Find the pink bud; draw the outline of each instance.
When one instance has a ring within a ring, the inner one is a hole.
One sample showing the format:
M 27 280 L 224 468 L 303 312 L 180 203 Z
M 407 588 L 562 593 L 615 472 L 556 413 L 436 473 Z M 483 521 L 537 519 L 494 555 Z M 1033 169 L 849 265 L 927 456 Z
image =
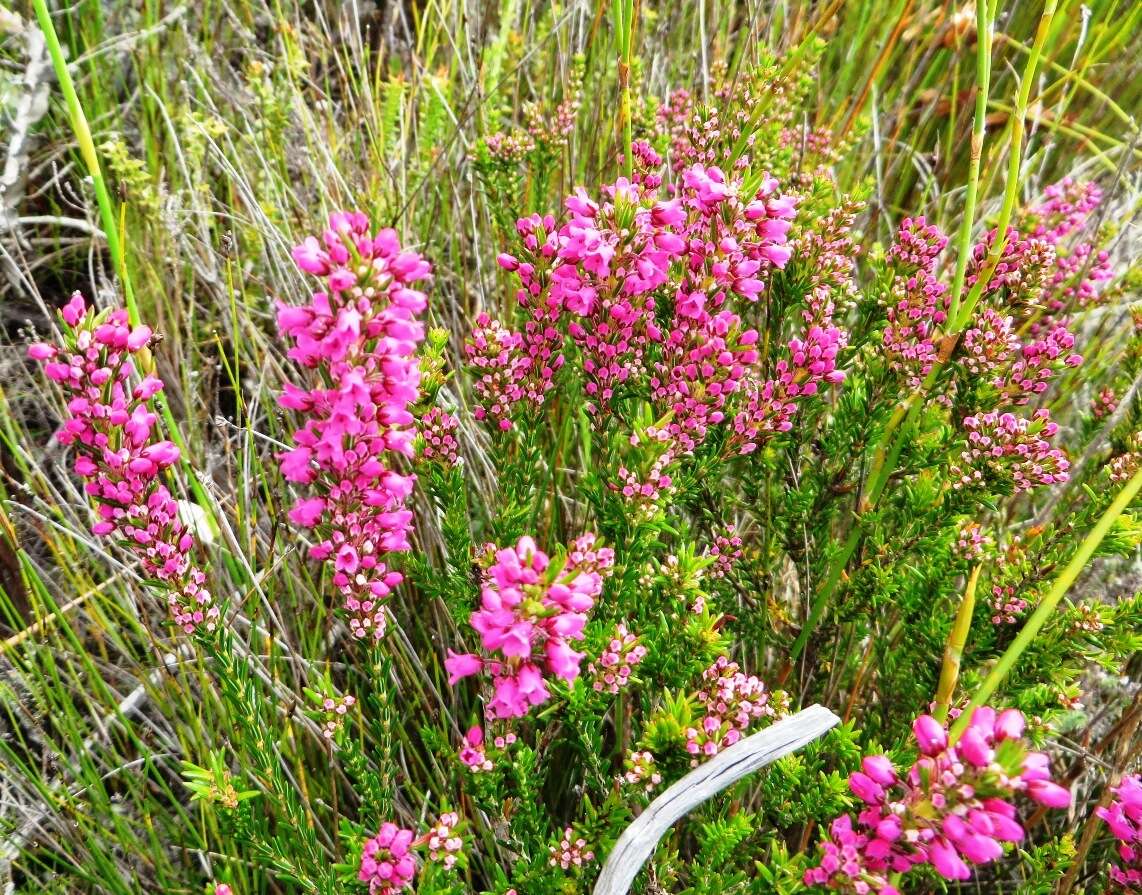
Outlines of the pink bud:
M 927 755 L 934 756 L 947 747 L 947 734 L 942 725 L 929 715 L 921 715 L 914 721 L 913 730 L 921 751 Z
M 1027 792 L 1030 797 L 1044 806 L 1055 808 L 1065 808 L 1071 803 L 1071 796 L 1068 790 L 1048 780 L 1034 780 L 1027 784 Z
M 882 787 L 867 775 L 860 772 L 854 772 L 849 779 L 849 787 L 855 795 L 867 804 L 877 804 L 882 800 L 884 792 Z
M 891 761 L 885 755 L 871 755 L 863 758 L 862 763 L 862 769 L 867 776 L 882 786 L 889 786 L 894 784 L 897 779 L 896 771 Z
M 78 291 L 73 293 L 68 303 L 61 309 L 60 314 L 63 319 L 69 326 L 74 327 L 83 319 L 87 312 L 87 308 L 82 295 Z
M 28 347 L 27 356 L 32 359 L 40 361 L 49 359 L 54 357 L 57 353 L 55 347 L 44 343 L 34 343 Z
M 152 331 L 150 327 L 144 325 L 140 325 L 131 330 L 127 338 L 126 347 L 132 351 L 137 351 L 148 344 L 152 336 Z
M 957 744 L 957 751 L 973 765 L 979 768 L 986 767 L 991 761 L 994 755 L 993 751 L 988 745 L 983 735 L 975 727 L 968 727 Z
M 1000 740 L 1009 739 L 1019 739 L 1023 734 L 1025 726 L 1025 721 L 1021 712 L 1016 709 L 1007 709 L 1000 713 L 995 724 L 996 738 Z
M 950 843 L 943 839 L 936 839 L 929 848 L 929 856 L 933 866 L 940 875 L 946 879 L 957 880 L 965 880 L 970 878 L 970 870 Z

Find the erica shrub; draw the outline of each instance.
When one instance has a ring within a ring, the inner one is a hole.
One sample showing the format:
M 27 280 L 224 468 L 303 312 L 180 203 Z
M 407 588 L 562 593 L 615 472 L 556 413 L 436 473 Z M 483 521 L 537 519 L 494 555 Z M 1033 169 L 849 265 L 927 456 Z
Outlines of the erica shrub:
M 161 401 L 162 340 L 131 308 L 70 298 L 47 339 L 27 349 L 56 391 L 57 444 L 89 505 L 90 531 L 168 607 L 169 627 L 138 605 L 153 640 L 188 657 L 168 673 L 198 701 L 210 748 L 184 755 L 174 812 L 192 799 L 184 890 L 338 893 L 588 893 L 624 829 L 668 786 L 796 711 L 819 701 L 844 720 L 822 739 L 705 801 L 661 841 L 634 891 L 695 893 L 1033 891 L 1079 876 L 1128 891 L 1139 882 L 1139 787 L 1123 748 L 1107 795 L 1069 743 L 1126 743 L 1138 728 L 1136 669 L 1142 608 L 1128 563 L 1142 542 L 1136 498 L 1142 479 L 1142 316 L 1131 304 L 1137 281 L 1112 234 L 1113 185 L 1077 176 L 1027 186 L 999 218 L 961 224 L 945 203 L 890 208 L 842 164 L 852 135 L 826 126 L 804 128 L 819 45 L 733 73 L 719 67 L 707 89 L 625 98 L 630 135 L 591 175 L 553 200 L 582 128 L 588 61 L 578 58 L 560 94 L 492 120 L 468 152 L 466 170 L 488 204 L 496 245 L 465 243 L 480 265 L 452 271 L 385 209 L 333 212 L 323 233 L 296 242 L 292 291 L 265 297 L 260 334 L 273 347 L 259 378 L 235 377 L 249 424 L 239 460 L 220 473 L 180 444 L 177 415 Z M 236 537 L 232 521 L 254 515 L 253 537 Z M 234 486 L 256 464 L 256 487 Z

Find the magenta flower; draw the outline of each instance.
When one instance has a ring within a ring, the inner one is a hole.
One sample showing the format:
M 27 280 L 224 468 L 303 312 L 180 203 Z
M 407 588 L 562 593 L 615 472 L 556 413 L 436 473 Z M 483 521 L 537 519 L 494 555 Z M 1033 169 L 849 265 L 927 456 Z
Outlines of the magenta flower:
M 576 541 L 580 565 L 571 557 L 563 570 L 551 569 L 548 556 L 538 549 L 531 538 L 523 537 L 515 548 L 499 549 L 484 578 L 480 609 L 471 614 L 471 626 L 478 632 L 487 657 L 449 652 L 445 664 L 451 684 L 486 669 L 492 676 L 495 693 L 486 710 L 491 718 L 519 717 L 550 698 L 545 673 L 570 682 L 577 678 L 584 654 L 573 649 L 569 642 L 582 639 L 587 616 L 601 592 L 603 575 L 607 573 L 614 556 L 608 551 L 592 549 L 593 539 Z
M 38 344 L 30 346 L 28 355 L 44 364 L 45 374 L 60 385 L 66 395 L 68 416 L 56 437 L 60 443 L 73 449 L 75 472 L 85 480 L 85 492 L 95 500 L 98 520 L 92 527 L 93 534 L 115 538 L 138 557 L 146 574 L 166 587 L 172 621 L 187 634 L 199 629 L 214 630 L 220 611 L 206 585 L 206 575 L 190 561 L 195 541 L 180 517 L 179 504 L 160 480 L 162 472 L 179 461 L 179 449 L 171 442 L 153 437 L 157 420 L 148 403 L 163 387 L 162 381 L 152 376 L 137 377 L 133 356 L 149 345 L 153 334 L 149 326 L 132 326 L 124 309 L 96 314 L 77 291 L 59 313 L 65 328 L 60 345 Z
M 364 842 L 357 880 L 368 884 L 370 895 L 390 895 L 410 886 L 415 874 L 415 862 L 410 850 L 413 838 L 413 832 L 386 821 L 381 826 L 377 834 Z
M 1112 834 L 1118 840 L 1117 851 L 1122 866 L 1112 865 L 1109 870 L 1111 880 L 1127 892 L 1139 890 L 1142 886 L 1142 776 L 1133 774 L 1125 777 L 1113 790 L 1114 798 L 1107 807 L 1096 807 L 1095 814 L 1106 823 Z
M 834 821 L 817 865 L 805 872 L 804 882 L 848 893 L 895 892 L 888 875 L 905 872 L 927 862 L 946 880 L 969 880 L 973 867 L 993 862 L 1003 855 L 1003 843 L 1018 842 L 1025 836 L 1011 799 L 1020 792 L 1048 807 L 1064 807 L 1070 803 L 1070 792 L 1050 780 L 1048 756 L 1027 750 L 1021 739 L 1024 727 L 1022 714 L 1010 709 L 998 714 L 988 707 L 977 708 L 959 741 L 950 746 L 946 729 L 930 715 L 919 716 L 913 726 L 921 755 L 906 775 L 898 775 L 885 756 L 866 756 L 860 771 L 850 775 L 850 790 L 865 806 L 855 821 L 845 816 Z
M 319 540 L 310 550 L 311 558 L 329 563 L 349 616 L 352 636 L 382 638 L 385 628 L 384 602 L 403 578 L 383 560 L 384 553 L 408 550 L 412 516 L 405 506 L 416 477 L 396 471 L 389 457 L 412 455 L 415 430 L 409 407 L 418 398 L 420 377 L 415 352 L 425 333 L 418 316 L 426 307 L 425 295 L 410 286 L 430 275 L 430 267 L 417 253 L 402 250 L 395 231 L 387 229 L 371 234 L 368 218 L 360 213 L 334 213 L 320 243 L 311 237 L 295 250 L 295 259 L 303 270 L 326 278 L 329 292 L 317 292 L 305 307 L 278 306 L 278 325 L 283 336 L 293 343 L 288 356 L 313 373 L 305 385 L 286 384 L 279 399 L 282 406 L 304 415 L 305 423 L 294 434 L 295 447 L 279 455 L 280 468 L 286 480 L 310 486 L 316 493 L 298 500 L 288 514 L 294 524 L 314 529 Z

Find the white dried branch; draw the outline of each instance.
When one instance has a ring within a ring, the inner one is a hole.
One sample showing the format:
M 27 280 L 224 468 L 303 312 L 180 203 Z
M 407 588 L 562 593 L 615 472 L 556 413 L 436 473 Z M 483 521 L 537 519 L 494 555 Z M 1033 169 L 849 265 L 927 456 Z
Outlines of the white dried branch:
M 652 802 L 647 808 L 622 834 L 608 856 L 594 890 L 594 895 L 627 895 L 633 880 L 671 826 L 685 814 L 742 778 L 817 739 L 840 722 L 839 718 L 823 706 L 814 705 L 732 745 L 675 783 Z
M 24 196 L 27 181 L 28 165 L 33 141 L 32 130 L 47 112 L 48 106 L 51 66 L 43 34 L 33 23 L 26 21 L 6 10 L 0 10 L 4 15 L 0 25 L 0 30 L 19 34 L 23 37 L 27 61 L 23 77 L 20 83 L 21 93 L 16 103 L 8 133 L 8 145 L 3 169 L 0 173 L 0 234 L 18 229 L 18 210 Z M 19 284 L 21 279 L 19 271 L 6 253 L 2 253 L 0 264 L 4 267 L 9 284 Z

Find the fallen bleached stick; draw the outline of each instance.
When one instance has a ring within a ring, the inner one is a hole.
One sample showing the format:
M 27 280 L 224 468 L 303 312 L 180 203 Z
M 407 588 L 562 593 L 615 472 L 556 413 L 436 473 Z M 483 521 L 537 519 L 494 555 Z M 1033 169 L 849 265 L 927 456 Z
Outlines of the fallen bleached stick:
M 672 785 L 652 802 L 647 808 L 622 834 L 608 856 L 594 890 L 594 895 L 626 895 L 635 877 L 667 831 L 677 820 L 700 804 L 747 775 L 800 748 L 821 736 L 841 720 L 824 706 L 814 705 L 734 744 Z

